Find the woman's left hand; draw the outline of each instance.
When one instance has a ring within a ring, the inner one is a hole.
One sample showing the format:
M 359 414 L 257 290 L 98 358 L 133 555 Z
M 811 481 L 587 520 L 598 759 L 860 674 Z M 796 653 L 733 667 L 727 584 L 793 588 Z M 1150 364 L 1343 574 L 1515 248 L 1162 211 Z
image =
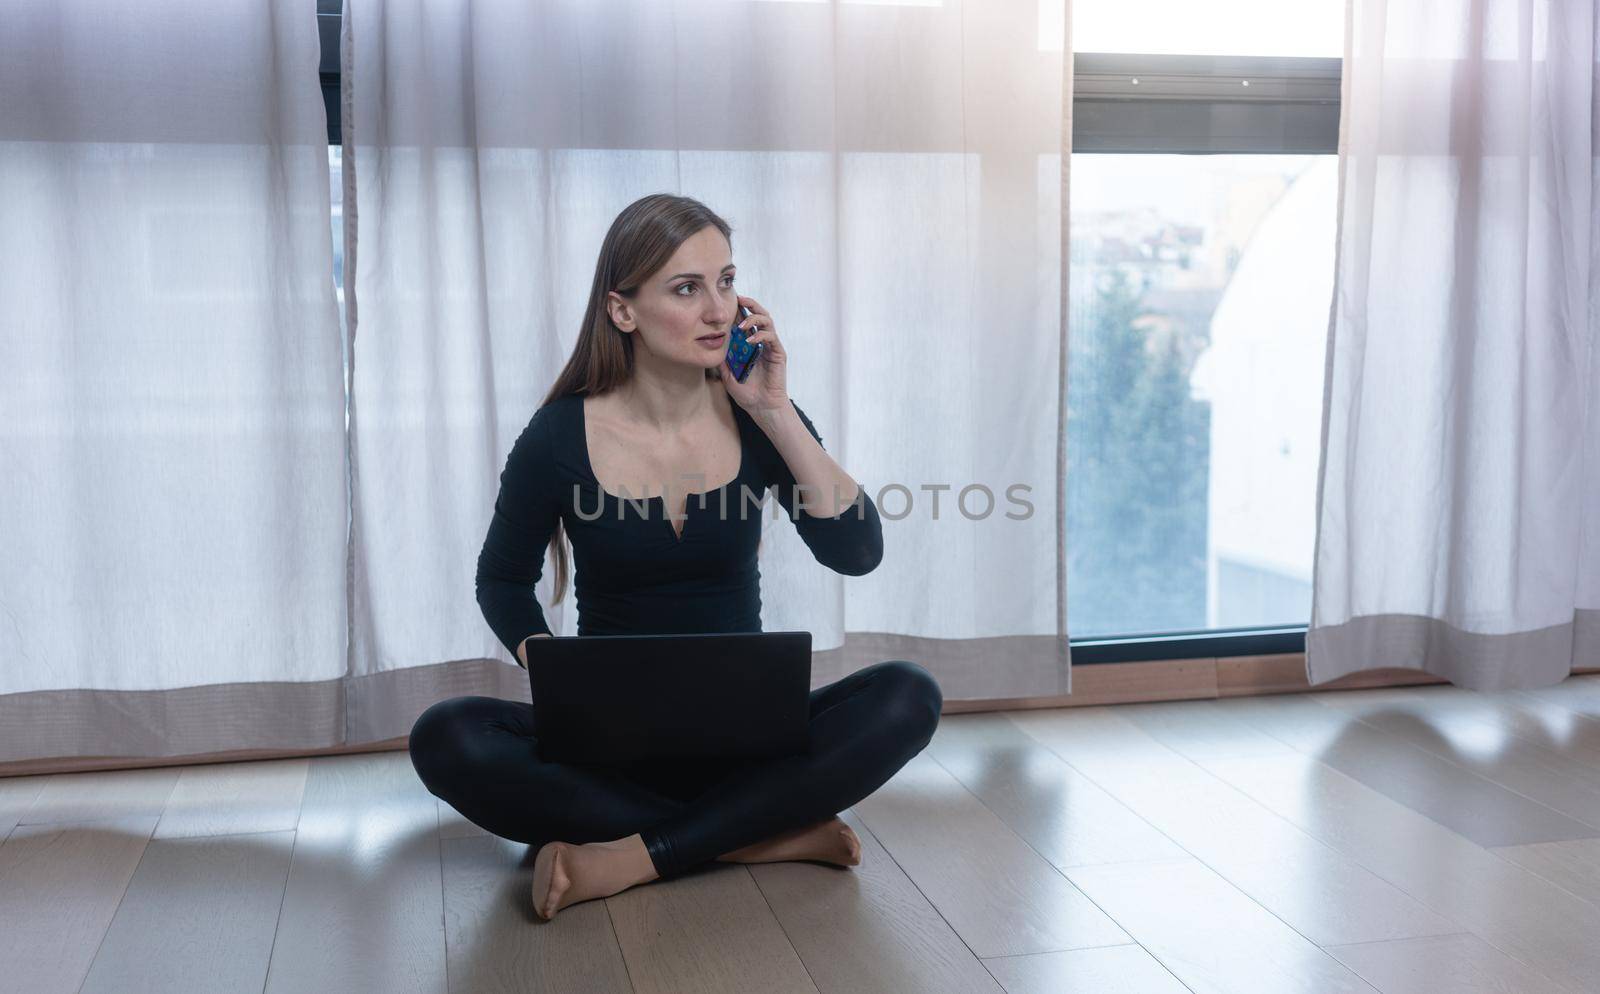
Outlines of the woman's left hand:
M 786 383 L 786 352 L 776 333 L 774 320 L 769 312 L 752 297 L 739 296 L 736 300 L 750 311 L 750 316 L 741 322 L 750 343 L 763 345 L 763 351 L 752 365 L 744 382 L 735 379 L 725 359 L 720 371 L 722 383 L 730 397 L 752 415 L 781 410 L 790 404 Z

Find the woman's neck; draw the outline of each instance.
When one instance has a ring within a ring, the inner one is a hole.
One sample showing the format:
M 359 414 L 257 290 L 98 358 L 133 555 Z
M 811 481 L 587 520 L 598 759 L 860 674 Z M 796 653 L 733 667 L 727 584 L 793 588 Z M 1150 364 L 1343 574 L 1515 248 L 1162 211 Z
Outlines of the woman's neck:
M 683 373 L 664 376 L 636 368 L 634 376 L 626 383 L 617 388 L 617 401 L 625 416 L 635 424 L 669 435 L 705 417 L 713 408 L 712 388 L 716 386 L 715 381 L 706 378 L 703 369 L 689 366 Z

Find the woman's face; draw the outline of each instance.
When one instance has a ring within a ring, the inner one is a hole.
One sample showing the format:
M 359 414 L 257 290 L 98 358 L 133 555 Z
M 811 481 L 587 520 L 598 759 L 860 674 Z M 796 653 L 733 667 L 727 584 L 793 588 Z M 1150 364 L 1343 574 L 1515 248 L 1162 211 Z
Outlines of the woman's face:
M 683 242 L 664 266 L 646 280 L 630 302 L 614 291 L 609 293 L 608 306 L 613 323 L 624 332 L 635 335 L 634 347 L 666 361 L 714 369 L 721 364 L 727 348 L 727 334 L 738 308 L 730 243 L 715 226 L 707 226 Z M 716 340 L 698 340 L 703 336 L 721 333 Z

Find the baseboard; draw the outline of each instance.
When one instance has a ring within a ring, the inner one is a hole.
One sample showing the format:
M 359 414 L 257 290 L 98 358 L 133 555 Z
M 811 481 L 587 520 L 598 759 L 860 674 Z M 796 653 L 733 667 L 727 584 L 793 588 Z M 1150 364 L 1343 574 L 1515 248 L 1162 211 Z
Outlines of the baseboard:
M 1412 668 L 1374 668 L 1313 686 L 1307 680 L 1304 652 L 1278 654 L 1081 665 L 1072 668 L 1072 695 L 1009 699 L 945 701 L 943 714 L 1106 705 L 1173 700 L 1196 699 L 1439 684 L 1449 681 Z M 1573 675 L 1600 672 L 1600 668 L 1573 668 Z

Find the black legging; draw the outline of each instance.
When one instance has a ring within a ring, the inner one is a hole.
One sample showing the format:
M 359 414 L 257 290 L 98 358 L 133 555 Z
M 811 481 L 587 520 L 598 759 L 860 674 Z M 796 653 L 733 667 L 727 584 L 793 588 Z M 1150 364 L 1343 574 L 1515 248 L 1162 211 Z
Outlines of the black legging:
M 929 743 L 938 723 L 943 693 L 924 667 L 904 659 L 873 664 L 809 693 L 810 753 L 764 761 L 632 764 L 626 767 L 591 767 L 545 761 L 539 757 L 531 704 L 487 696 L 462 696 L 436 702 L 420 715 L 410 734 L 409 750 L 415 769 L 426 787 L 472 822 L 498 836 L 538 846 L 557 840 L 575 843 L 613 840 L 640 833 L 659 877 L 666 878 L 789 829 L 829 819 L 874 792 Z

